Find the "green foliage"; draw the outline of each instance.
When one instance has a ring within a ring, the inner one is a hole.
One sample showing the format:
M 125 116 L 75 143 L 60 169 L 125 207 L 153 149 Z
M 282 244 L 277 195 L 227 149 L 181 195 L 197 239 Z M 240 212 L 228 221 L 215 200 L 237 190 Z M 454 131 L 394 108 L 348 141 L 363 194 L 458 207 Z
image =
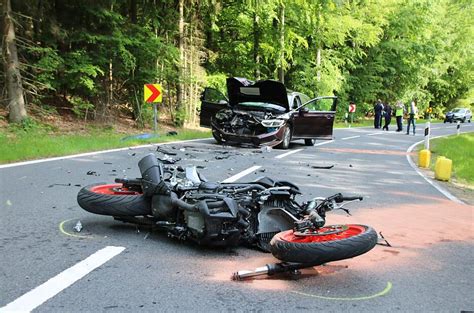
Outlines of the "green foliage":
M 69 100 L 72 105 L 72 110 L 77 117 L 82 118 L 86 117 L 87 112 L 93 109 L 94 105 L 77 96 L 72 96 Z
M 131 112 L 136 121 L 150 120 L 141 103 L 143 84 L 157 82 L 167 87 L 164 100 L 176 125 L 191 120 L 195 113 L 189 101 L 198 101 L 198 93 L 206 84 L 225 92 L 224 79 L 229 76 L 268 79 L 276 79 L 279 67 L 284 69 L 285 83 L 289 89 L 301 91 L 311 96 L 338 94 L 341 105 L 355 100 L 360 115 L 370 112 L 377 97 L 390 104 L 400 99 L 405 103 L 417 97 L 421 111 L 431 104 L 440 112 L 463 103 L 467 105 L 473 103 L 474 69 L 474 27 L 472 23 L 474 8 L 472 1 L 440 0 L 381 0 L 359 1 L 321 0 L 308 1 L 294 0 L 185 1 L 183 51 L 179 51 L 179 13 L 176 1 L 161 1 L 155 5 L 148 1 L 124 1 L 110 0 L 88 1 L 61 1 L 13 0 L 13 7 L 17 14 L 18 44 L 28 91 L 32 102 L 48 99 L 70 99 L 74 112 L 81 118 L 86 110 Z M 178 113 L 177 92 L 185 89 L 187 107 Z M 338 115 L 343 114 L 345 108 L 338 108 Z

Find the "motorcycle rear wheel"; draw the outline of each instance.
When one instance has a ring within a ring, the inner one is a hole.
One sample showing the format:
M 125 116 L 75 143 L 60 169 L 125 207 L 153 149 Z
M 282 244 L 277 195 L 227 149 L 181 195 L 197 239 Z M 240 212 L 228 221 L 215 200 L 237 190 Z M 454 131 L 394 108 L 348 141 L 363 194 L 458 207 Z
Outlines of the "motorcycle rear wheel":
M 354 257 L 365 253 L 372 249 L 377 243 L 377 233 L 372 227 L 361 225 L 350 224 L 339 226 L 335 232 L 331 225 L 323 227 L 318 234 L 301 236 L 295 234 L 293 230 L 289 230 L 278 233 L 272 239 L 270 243 L 270 250 L 275 257 L 285 262 L 306 263 L 315 265 L 320 265 L 325 263 Z
M 78 204 L 85 210 L 95 214 L 113 216 L 142 216 L 151 214 L 150 200 L 140 193 L 124 188 L 122 184 L 104 184 L 100 183 L 87 186 L 81 189 L 78 194 L 77 197 Z

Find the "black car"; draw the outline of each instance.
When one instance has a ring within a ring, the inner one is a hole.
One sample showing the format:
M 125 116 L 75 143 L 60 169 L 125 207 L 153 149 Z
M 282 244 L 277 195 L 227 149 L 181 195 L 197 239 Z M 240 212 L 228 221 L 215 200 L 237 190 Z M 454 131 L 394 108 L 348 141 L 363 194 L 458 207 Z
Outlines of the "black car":
M 334 121 L 337 101 L 337 97 L 330 96 L 311 99 L 302 93 L 288 91 L 282 83 L 272 80 L 264 80 L 255 82 L 242 78 L 227 78 L 227 86 L 228 98 L 216 89 L 206 88 L 201 97 L 200 126 L 211 128 L 213 136 L 218 143 L 229 142 L 258 146 L 260 145 L 277 146 L 286 150 L 292 140 L 303 139 L 306 145 L 314 145 L 316 139 L 332 139 Z

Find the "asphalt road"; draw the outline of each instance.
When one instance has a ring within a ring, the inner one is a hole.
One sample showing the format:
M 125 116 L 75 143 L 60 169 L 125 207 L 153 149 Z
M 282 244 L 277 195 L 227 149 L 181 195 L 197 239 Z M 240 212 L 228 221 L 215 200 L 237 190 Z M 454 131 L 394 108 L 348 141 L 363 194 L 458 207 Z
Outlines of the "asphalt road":
M 241 282 L 230 281 L 233 271 L 253 268 L 277 261 L 271 255 L 245 248 L 214 250 L 176 241 L 159 232 L 154 232 L 83 211 L 76 203 L 76 196 L 81 186 L 97 182 L 111 182 L 119 176 L 138 177 L 137 161 L 144 155 L 157 150 L 155 146 L 0 168 L 0 312 L 13 308 L 38 312 L 211 311 L 266 311 L 384 312 L 403 311 L 457 312 L 474 309 L 474 269 L 473 207 L 449 200 L 415 171 L 407 160 L 407 149 L 416 142 L 423 140 L 421 124 L 416 136 L 365 128 L 335 129 L 335 140 L 308 147 L 295 141 L 287 151 L 273 149 L 267 152 L 254 149 L 217 146 L 212 139 L 166 145 L 184 159 L 178 164 L 202 166 L 201 172 L 210 180 L 222 181 L 253 167 L 240 181 L 249 181 L 262 175 L 293 181 L 303 190 L 302 201 L 316 196 L 327 196 L 337 192 L 365 195 L 364 201 L 350 205 L 352 216 L 334 212 L 328 218 L 328 223 L 360 223 L 370 225 L 382 233 L 393 247 L 377 246 L 367 254 L 303 271 L 300 277 L 280 276 Z M 454 125 L 434 124 L 431 134 L 439 136 L 457 132 Z M 72 229 L 80 219 L 83 228 L 79 234 Z M 462 124 L 462 131 L 473 131 L 474 127 Z M 91 255 L 101 260 L 95 265 Z M 313 168 L 334 165 L 331 169 Z

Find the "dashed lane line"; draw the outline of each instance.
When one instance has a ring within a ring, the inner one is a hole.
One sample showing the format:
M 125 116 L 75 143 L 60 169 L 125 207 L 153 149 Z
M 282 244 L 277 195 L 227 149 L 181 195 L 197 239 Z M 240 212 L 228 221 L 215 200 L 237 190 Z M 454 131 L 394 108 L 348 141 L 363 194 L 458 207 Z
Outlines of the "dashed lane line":
M 341 140 L 346 140 L 353 139 L 361 137 L 360 135 L 356 135 L 358 136 L 353 136 L 349 137 L 341 138 Z
M 253 166 L 251 167 L 224 180 L 223 183 L 230 183 L 234 182 L 243 177 L 261 168 L 261 166 Z
M 79 280 L 88 274 L 125 250 L 124 247 L 107 246 L 91 255 L 87 258 L 50 279 L 41 285 L 23 295 L 0 309 L 0 313 L 13 312 L 30 312 L 42 304 Z
M 305 149 L 295 149 L 297 150 L 293 150 L 279 155 L 275 157 L 276 159 L 280 159 L 290 155 L 301 151 Z

